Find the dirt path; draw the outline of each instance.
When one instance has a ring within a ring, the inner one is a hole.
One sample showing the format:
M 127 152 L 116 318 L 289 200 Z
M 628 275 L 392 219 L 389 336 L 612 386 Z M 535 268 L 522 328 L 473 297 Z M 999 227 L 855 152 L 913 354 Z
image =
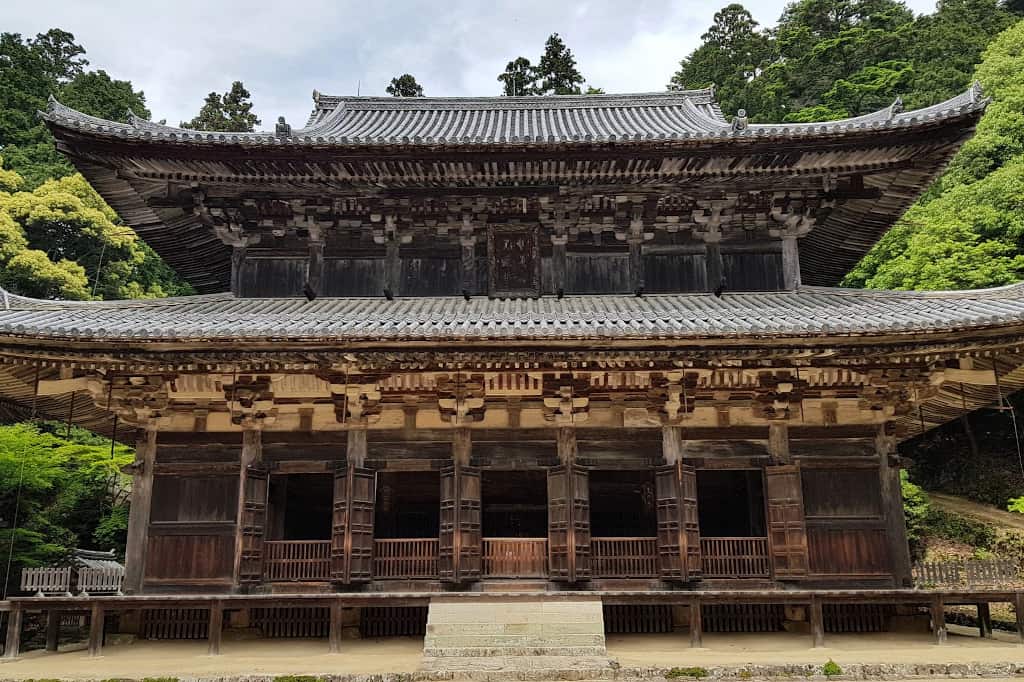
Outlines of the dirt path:
M 1002 510 L 993 506 L 978 503 L 959 497 L 942 493 L 928 492 L 932 505 L 943 511 L 951 512 L 1005 528 L 1024 531 L 1024 514 Z

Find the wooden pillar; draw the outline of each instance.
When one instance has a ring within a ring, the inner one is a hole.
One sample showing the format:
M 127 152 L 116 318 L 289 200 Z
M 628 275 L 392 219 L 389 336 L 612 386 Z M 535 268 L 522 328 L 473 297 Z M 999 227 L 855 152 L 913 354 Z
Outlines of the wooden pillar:
M 556 226 L 556 234 L 551 235 L 552 249 L 552 274 L 554 294 L 560 290 L 564 292 L 567 287 L 567 247 L 568 237 L 563 226 L 560 231 Z
M 937 597 L 933 601 L 930 608 L 935 644 L 940 645 L 945 643 L 947 638 L 947 628 L 945 620 L 944 606 L 944 602 L 941 597 Z
M 127 534 L 125 561 L 125 576 L 122 588 L 125 594 L 136 594 L 142 591 L 144 578 L 153 485 L 153 476 L 157 447 L 157 432 L 155 428 L 148 428 L 137 442 L 136 457 L 133 467 L 133 480 Z
M 821 600 L 813 597 L 810 604 L 809 613 L 810 626 L 812 637 L 812 648 L 818 648 L 824 647 L 824 638 L 823 606 Z
M 789 464 L 792 460 L 790 452 L 790 448 L 788 432 L 788 425 L 784 422 L 770 422 L 769 427 L 768 449 L 773 464 Z
M 236 588 L 240 585 L 242 557 L 244 545 L 244 531 L 248 468 L 262 459 L 262 435 L 260 429 L 250 422 L 243 424 L 242 439 L 242 446 L 240 459 L 234 554 L 233 583 Z
M 977 613 L 979 629 L 979 636 L 982 638 L 992 638 L 992 622 L 989 602 L 981 602 L 977 604 Z
M 666 465 L 674 465 L 682 458 L 682 428 L 677 426 L 662 426 L 663 455 Z
M 702 608 L 700 598 L 694 598 L 689 605 L 689 616 L 690 648 L 702 648 Z
M 88 642 L 88 654 L 92 657 L 100 656 L 103 643 L 105 612 L 103 606 L 98 602 L 94 602 L 91 608 L 90 622 Z
M 8 612 L 8 617 L 4 656 L 5 659 L 13 659 L 18 657 L 20 649 L 22 624 L 23 618 L 23 609 L 21 603 L 14 603 Z
M 720 246 L 717 241 L 706 241 L 704 245 L 705 251 L 706 287 L 706 291 L 714 291 L 723 283 L 724 275 L 724 269 Z
M 1015 596 L 1015 603 L 1014 601 L 1016 625 L 1018 637 L 1018 643 L 1024 647 L 1024 592 L 1018 591 Z
M 628 241 L 629 251 L 629 267 L 630 287 L 633 292 L 638 292 L 642 291 L 645 285 L 645 281 L 642 254 L 642 248 L 643 238 L 642 233 L 638 235 L 631 235 Z
M 472 226 L 470 225 L 468 234 L 465 230 L 460 236 L 461 256 L 462 278 L 462 290 L 470 294 L 475 294 L 479 293 L 477 282 L 476 251 L 476 236 L 472 234 Z
M 309 243 L 307 274 L 307 283 L 314 293 L 318 295 L 322 293 L 321 289 L 324 260 L 324 242 L 319 239 L 311 239 Z
M 578 452 L 577 438 L 575 429 L 571 427 L 559 427 L 557 433 L 557 453 L 560 463 L 566 465 L 571 465 L 575 463 Z
M 239 246 L 237 245 L 232 247 L 231 260 L 231 273 L 230 288 L 231 292 L 237 295 L 241 295 L 242 273 L 246 260 L 247 250 L 245 246 Z
M 223 626 L 224 604 L 222 601 L 215 601 L 210 604 L 208 630 L 208 655 L 219 655 L 222 637 Z
M 45 647 L 46 651 L 54 652 L 58 650 L 59 643 L 60 627 L 61 612 L 53 609 L 46 611 L 46 628 Z
M 783 286 L 785 290 L 795 290 L 801 286 L 801 278 L 798 241 L 796 236 L 783 236 L 781 240 L 782 246 L 782 254 Z
M 906 531 L 906 523 L 903 505 L 902 488 L 898 463 L 895 453 L 895 439 L 886 432 L 885 424 L 879 426 L 876 436 L 876 451 L 879 457 L 880 471 L 880 487 L 883 504 L 893 579 L 897 586 L 909 587 L 913 585 L 911 561 Z
M 391 291 L 393 295 L 398 295 L 400 289 L 401 265 L 399 254 L 399 243 L 397 234 L 391 234 L 386 243 L 385 268 L 385 286 Z
M 472 447 L 472 443 L 471 430 L 466 427 L 459 427 L 454 430 L 452 444 L 452 453 L 453 461 L 460 466 L 469 466 L 471 457 Z
M 330 653 L 340 653 L 343 627 L 343 611 L 342 602 L 335 600 L 330 603 L 329 647 Z
M 367 445 L 367 433 L 365 428 L 353 425 L 347 430 L 347 442 L 346 457 L 349 464 L 359 468 L 364 468 L 368 450 Z

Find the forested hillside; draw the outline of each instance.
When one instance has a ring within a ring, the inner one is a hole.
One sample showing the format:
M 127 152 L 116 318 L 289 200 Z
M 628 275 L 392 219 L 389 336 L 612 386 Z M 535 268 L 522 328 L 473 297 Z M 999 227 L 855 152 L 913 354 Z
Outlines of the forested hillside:
M 1000 285 L 1024 279 L 1024 26 L 1021 0 L 941 0 L 933 13 L 916 16 L 899 0 L 799 0 L 787 6 L 780 17 L 754 17 L 739 3 L 721 8 L 698 47 L 676 65 L 662 64 L 670 89 L 715 86 L 724 112 L 730 116 L 743 108 L 752 121 L 775 122 L 837 119 L 893 105 L 916 109 L 964 92 L 976 78 L 993 101 L 978 128 L 946 173 L 845 279 L 848 286 L 879 288 L 973 288 Z M 97 299 L 178 296 L 192 292 L 116 215 L 56 150 L 50 135 L 36 115 L 51 96 L 88 114 L 123 122 L 130 112 L 149 119 L 145 95 L 138 85 L 89 68 L 85 50 L 69 32 L 56 28 L 34 37 L 0 34 L 0 286 L 15 293 L 42 298 Z M 0 539 L 0 550 L 6 557 L 13 536 L 15 564 L 51 560 L 76 544 L 104 547 L 117 543 L 125 507 L 123 486 L 113 466 L 131 456 L 91 437 L 52 425 L 0 426 L 0 526 L 20 528 Z M 1002 505 L 1024 489 L 1008 412 L 983 412 L 904 444 L 903 453 L 916 459 L 913 478 L 926 484 Z M 515 58 L 498 79 L 506 95 L 582 92 L 586 80 L 564 39 L 553 33 L 536 68 L 524 57 Z M 260 124 L 243 84 L 235 81 L 224 94 L 214 91 L 196 105 L 197 117 L 182 125 L 217 130 L 249 130 Z M 413 75 L 404 73 L 389 86 L 396 96 L 423 95 Z

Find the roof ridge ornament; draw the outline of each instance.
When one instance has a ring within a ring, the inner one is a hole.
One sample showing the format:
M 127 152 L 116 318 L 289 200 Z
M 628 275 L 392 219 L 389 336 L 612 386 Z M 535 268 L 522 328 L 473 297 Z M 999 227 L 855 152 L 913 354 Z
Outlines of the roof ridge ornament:
M 279 116 L 275 128 L 275 137 L 284 139 L 285 138 L 290 138 L 292 134 L 292 130 L 291 125 L 287 124 L 284 116 Z
M 971 103 L 976 103 L 980 101 L 984 98 L 984 94 L 982 85 L 979 80 L 975 79 L 968 91 L 969 97 Z
M 891 120 L 897 115 L 904 112 L 904 106 L 902 96 L 898 95 L 894 102 L 890 106 L 888 112 L 888 119 Z
M 736 132 L 740 132 L 747 129 L 749 122 L 746 110 L 742 108 L 740 108 L 733 119 L 732 124 L 732 130 Z

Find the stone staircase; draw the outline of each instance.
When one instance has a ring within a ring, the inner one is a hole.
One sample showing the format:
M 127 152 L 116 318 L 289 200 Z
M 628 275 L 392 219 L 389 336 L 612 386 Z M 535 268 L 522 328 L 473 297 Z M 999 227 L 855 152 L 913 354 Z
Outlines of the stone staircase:
M 606 651 L 601 599 L 553 599 L 535 598 L 513 599 L 466 599 L 437 597 L 431 600 L 424 644 L 423 669 L 427 671 L 485 671 L 608 670 L 612 666 Z

